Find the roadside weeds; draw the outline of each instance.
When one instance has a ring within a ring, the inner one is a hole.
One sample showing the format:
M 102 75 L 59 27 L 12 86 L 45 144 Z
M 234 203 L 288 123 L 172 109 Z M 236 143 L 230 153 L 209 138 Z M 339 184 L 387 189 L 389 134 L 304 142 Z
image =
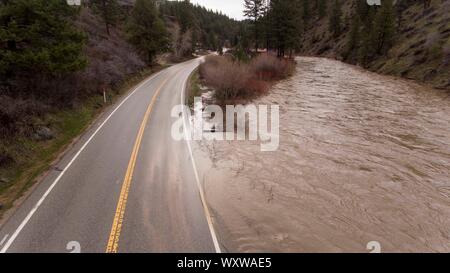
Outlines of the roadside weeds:
M 124 81 L 121 87 L 108 93 L 107 98 L 107 102 L 105 105 L 103 95 L 92 97 L 86 100 L 80 107 L 48 115 L 47 122 L 51 123 L 55 127 L 51 128 L 56 132 L 53 139 L 45 141 L 38 141 L 24 138 L 11 141 L 8 145 L 15 145 L 15 150 L 20 151 L 21 161 L 25 163 L 8 166 L 1 171 L 2 177 L 7 177 L 6 183 L 0 183 L 0 226 L 4 223 L 15 210 L 14 208 L 25 200 L 33 190 L 48 174 L 52 166 L 55 166 L 61 159 L 77 142 L 81 137 L 101 116 L 110 107 L 116 103 L 119 99 L 132 90 L 132 87 L 137 85 L 145 79 L 168 66 L 158 66 L 152 68 L 146 69 Z

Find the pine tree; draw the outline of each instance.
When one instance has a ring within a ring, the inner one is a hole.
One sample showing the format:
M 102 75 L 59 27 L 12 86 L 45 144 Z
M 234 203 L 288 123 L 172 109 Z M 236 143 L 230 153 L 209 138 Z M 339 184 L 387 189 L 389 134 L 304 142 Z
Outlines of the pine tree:
M 377 54 L 386 54 L 388 50 L 392 47 L 395 33 L 396 29 L 395 18 L 395 13 L 392 0 L 383 0 L 381 8 L 377 12 L 374 23 L 374 31 L 375 35 L 374 40 L 374 45 Z
M 335 0 L 332 8 L 330 12 L 330 16 L 329 27 L 331 34 L 332 32 L 333 37 L 337 38 L 341 34 L 342 30 L 342 25 L 341 19 L 342 15 L 341 6 L 338 0 Z
M 360 32 L 361 22 L 359 18 L 359 16 L 354 16 L 351 23 L 351 27 L 345 53 L 344 54 L 344 59 L 352 59 L 352 57 L 356 55 L 355 52 L 357 53 L 359 48 L 360 40 Z
M 273 35 L 272 28 L 272 19 L 270 13 L 270 1 L 265 1 L 264 6 L 264 14 L 261 20 L 264 27 L 263 28 L 265 38 L 266 48 L 268 52 L 271 48 L 272 36 Z
M 181 27 L 181 32 L 184 33 L 194 26 L 194 21 L 192 9 L 192 5 L 191 5 L 189 0 L 185 0 L 180 3 L 178 13 L 178 17 L 177 17 L 180 23 Z
M 0 74 L 7 73 L 12 79 L 12 74 L 21 74 L 25 73 L 59 75 L 72 72 L 83 69 L 86 65 L 86 61 L 82 54 L 82 50 L 84 45 L 85 36 L 74 27 L 70 19 L 75 15 L 76 9 L 67 5 L 66 1 L 54 0 L 15 0 L 11 1 L 3 2 L 0 6 Z
M 154 1 L 152 0 L 136 0 L 135 6 L 133 9 L 130 20 L 127 27 L 128 39 L 138 50 L 147 56 L 148 63 L 152 63 L 156 54 L 168 50 L 169 44 L 168 34 L 165 28 L 165 25 L 160 17 Z
M 319 19 L 320 19 L 326 16 L 327 12 L 327 1 L 329 0 L 317 0 L 317 11 Z
M 311 0 L 303 0 L 302 11 L 303 9 L 302 15 L 304 24 L 307 25 L 308 25 L 311 18 L 310 1 Z
M 203 47 L 214 50 L 217 49 L 217 45 L 214 46 L 215 37 L 222 42 L 231 42 L 235 40 L 239 32 L 239 26 L 243 24 L 243 22 L 238 22 L 218 12 L 206 9 L 205 7 L 193 4 L 186 0 L 180 1 L 172 1 L 158 0 L 159 6 L 159 10 L 162 16 L 172 19 L 180 24 L 182 36 L 186 37 L 185 34 L 192 35 L 192 47 L 196 44 L 202 44 Z
M 95 11 L 100 14 L 105 24 L 107 34 L 110 35 L 110 26 L 112 26 L 116 24 L 118 18 L 119 10 L 119 6 L 117 0 L 92 0 L 92 5 Z
M 260 18 L 264 15 L 264 1 L 262 0 L 244 0 L 244 14 L 247 18 L 251 19 L 253 23 L 255 44 L 255 50 L 257 51 L 259 47 L 259 26 L 258 22 Z
M 372 24 L 371 22 L 364 26 L 362 31 L 360 35 L 361 35 L 361 46 L 358 52 L 358 56 L 359 62 L 361 65 L 365 66 L 371 61 L 372 61 L 375 56 L 376 52 L 374 40 L 375 40 L 375 32 L 373 26 L 373 22 Z
M 272 25 L 275 43 L 277 48 L 277 55 L 281 57 L 285 56 L 287 50 L 291 56 L 291 54 L 300 44 L 300 36 L 302 32 L 303 24 L 302 16 L 303 12 L 302 6 L 302 2 L 295 0 L 271 0 L 270 15 L 272 18 Z

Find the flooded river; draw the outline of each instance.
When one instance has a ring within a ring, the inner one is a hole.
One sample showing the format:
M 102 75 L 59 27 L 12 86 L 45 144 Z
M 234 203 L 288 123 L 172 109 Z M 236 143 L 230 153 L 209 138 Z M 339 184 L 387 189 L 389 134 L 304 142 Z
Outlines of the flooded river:
M 256 104 L 280 104 L 280 146 L 277 152 L 261 152 L 259 143 L 247 141 L 220 142 L 203 142 L 198 153 L 207 154 L 202 172 L 204 187 L 223 248 L 228 251 L 248 252 L 367 252 L 367 242 L 379 241 L 383 252 L 421 252 L 450 251 L 450 97 L 447 92 L 430 89 L 399 79 L 375 74 L 337 61 L 319 58 L 302 57 L 298 59 L 297 71 L 294 76 L 275 85 L 269 95 L 257 100 Z

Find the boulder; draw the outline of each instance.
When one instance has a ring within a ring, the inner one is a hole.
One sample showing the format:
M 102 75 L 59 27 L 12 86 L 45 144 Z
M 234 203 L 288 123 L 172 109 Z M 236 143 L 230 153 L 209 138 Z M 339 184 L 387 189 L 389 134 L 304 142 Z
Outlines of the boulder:
M 35 132 L 34 137 L 37 140 L 43 141 L 45 140 L 49 140 L 54 138 L 54 134 L 52 130 L 50 128 L 43 126 L 38 128 L 37 128 Z

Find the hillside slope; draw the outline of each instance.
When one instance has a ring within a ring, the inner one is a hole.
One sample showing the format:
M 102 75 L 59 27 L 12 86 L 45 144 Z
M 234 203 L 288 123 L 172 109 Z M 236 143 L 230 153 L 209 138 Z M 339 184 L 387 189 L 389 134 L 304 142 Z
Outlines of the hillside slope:
M 125 35 L 119 27 L 112 27 L 108 37 L 101 18 L 89 8 L 83 8 L 74 23 L 77 29 L 83 32 L 86 38 L 83 54 L 87 62 L 85 69 L 69 74 L 64 77 L 42 78 L 33 74 L 13 82 L 15 94 L 0 89 L 0 217 L 5 210 L 12 206 L 14 200 L 21 196 L 32 184 L 32 180 L 38 175 L 46 170 L 48 165 L 55 159 L 59 151 L 71 142 L 89 123 L 104 105 L 102 90 L 107 90 L 108 105 L 114 95 L 124 88 L 133 75 L 137 75 L 147 67 L 145 63 L 125 39 Z
M 393 46 L 385 56 L 378 56 L 364 66 L 371 71 L 398 76 L 429 84 L 436 88 L 445 89 L 450 89 L 450 0 L 432 0 L 430 7 L 424 10 L 423 1 L 409 1 L 402 11 L 401 21 L 396 23 L 397 27 Z M 315 19 L 306 30 L 301 40 L 300 54 L 305 55 L 322 56 L 339 59 L 354 64 L 359 64 L 357 60 L 347 57 L 347 50 L 350 37 L 351 22 L 356 13 L 356 1 L 341 1 L 342 9 L 342 34 L 335 39 L 329 29 L 329 15 L 321 19 Z

